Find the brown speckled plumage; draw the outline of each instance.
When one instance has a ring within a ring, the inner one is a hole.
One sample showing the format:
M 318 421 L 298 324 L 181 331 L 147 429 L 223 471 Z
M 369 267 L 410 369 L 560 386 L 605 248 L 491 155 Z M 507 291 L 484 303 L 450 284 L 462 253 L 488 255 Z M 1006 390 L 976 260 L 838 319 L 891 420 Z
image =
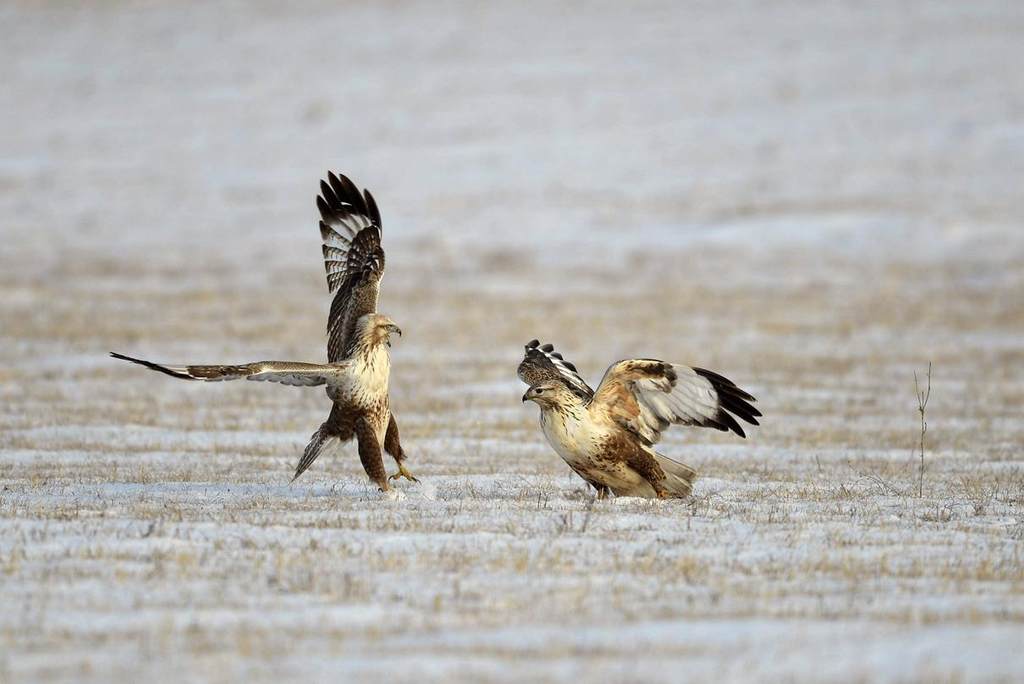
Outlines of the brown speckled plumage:
M 684 497 L 690 494 L 696 471 L 653 450 L 663 431 L 673 424 L 711 427 L 746 436 L 735 417 L 757 426 L 760 413 L 752 404 L 756 399 L 722 376 L 706 370 L 650 359 L 629 359 L 610 365 L 596 391 L 591 389 L 572 365 L 550 346 L 534 340 L 527 344 L 524 358 L 518 369 L 519 377 L 530 386 L 523 398 L 540 404 L 542 429 L 549 442 L 570 467 L 602 495 L 609 490 L 618 495 L 661 497 Z
M 303 386 L 325 385 L 333 406 L 327 419 L 312 436 L 298 464 L 293 479 L 299 477 L 331 443 L 358 439 L 360 458 L 369 477 L 383 489 L 389 489 L 381 449 L 392 455 L 404 476 L 411 477 L 403 467 L 404 456 L 397 424 L 389 409 L 390 333 L 400 331 L 390 319 L 375 312 L 385 261 L 381 240 L 381 214 L 370 191 L 361 191 L 344 175 L 331 173 L 321 182 L 316 204 L 321 216 L 322 251 L 329 291 L 334 294 L 328 318 L 327 364 L 265 361 L 234 365 L 221 364 L 169 366 L 114 353 L 110 355 L 180 379 L 207 381 L 249 379 Z

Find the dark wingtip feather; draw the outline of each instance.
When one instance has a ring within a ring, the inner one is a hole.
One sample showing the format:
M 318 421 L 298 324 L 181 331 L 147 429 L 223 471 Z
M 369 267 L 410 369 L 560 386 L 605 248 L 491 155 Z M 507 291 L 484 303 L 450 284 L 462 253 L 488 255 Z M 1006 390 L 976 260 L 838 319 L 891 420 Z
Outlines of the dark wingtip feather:
M 334 189 L 336 194 L 341 185 L 337 175 L 332 171 L 329 170 L 327 173 L 327 180 L 332 188 Z
M 128 361 L 171 376 L 176 378 L 190 380 L 196 380 L 192 376 L 174 371 L 164 366 L 148 361 L 131 357 L 114 352 L 110 352 L 110 356 L 117 359 Z
M 333 213 L 332 207 L 336 208 L 340 206 L 339 200 L 336 194 L 330 185 L 326 181 L 322 180 L 320 182 L 320 189 L 321 193 L 320 197 L 323 201 L 325 206 Z M 320 210 L 323 216 L 323 209 Z M 318 202 L 318 208 L 320 208 L 320 204 Z
M 363 193 L 371 221 L 379 227 L 382 227 L 382 224 L 380 212 L 375 200 L 368 189 L 364 189 Z
M 721 409 L 718 419 L 723 420 L 722 415 L 729 419 L 725 422 L 731 430 L 740 436 L 745 438 L 745 434 L 741 427 L 729 413 L 733 414 L 749 424 L 758 425 L 757 417 L 761 417 L 762 413 L 750 403 L 756 400 L 753 396 L 738 387 L 732 381 L 717 373 L 701 368 L 694 368 L 695 372 L 709 380 L 718 395 Z
M 717 417 L 727 428 L 727 429 L 732 431 L 742 438 L 746 437 L 743 429 L 733 416 L 725 411 L 720 410 Z
M 324 194 L 316 197 L 316 205 L 322 219 L 328 219 L 332 212 L 329 205 L 329 198 L 325 198 Z
M 758 425 L 756 417 L 762 416 L 760 412 L 748 403 L 736 397 L 725 394 L 719 394 L 719 403 L 724 409 L 736 415 L 745 421 L 751 424 Z
M 699 374 L 710 380 L 719 392 L 734 395 L 745 401 L 757 401 L 754 397 L 740 388 L 731 380 L 719 374 L 709 370 L 701 368 L 692 369 Z
M 353 182 L 345 175 L 340 173 L 336 175 L 330 172 L 328 177 L 331 185 L 334 189 L 340 201 L 348 203 L 355 209 L 365 215 L 369 215 L 369 210 L 365 199 Z
M 579 375 L 576 367 L 569 362 L 565 361 L 561 353 L 555 352 L 552 344 L 546 344 L 542 345 L 538 339 L 533 339 L 525 345 L 525 353 L 524 358 L 519 367 L 518 374 L 523 381 L 532 386 L 539 380 L 557 380 L 584 401 L 589 402 L 593 395 L 593 391 Z M 566 374 L 565 370 L 573 375 Z

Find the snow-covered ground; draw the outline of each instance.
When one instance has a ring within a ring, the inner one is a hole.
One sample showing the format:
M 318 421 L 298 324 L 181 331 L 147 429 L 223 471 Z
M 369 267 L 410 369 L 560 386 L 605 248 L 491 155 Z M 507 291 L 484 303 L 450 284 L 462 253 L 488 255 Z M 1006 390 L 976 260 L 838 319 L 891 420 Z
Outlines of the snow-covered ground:
M 283 7 L 169 3 L 105 4 L 89 10 L 27 2 L 0 6 L 5 56 L 0 70 L 0 681 L 352 680 L 612 681 L 1007 681 L 1024 679 L 1024 134 L 1024 10 L 1013 2 L 569 4 L 388 3 Z M 325 291 L 312 197 L 328 167 L 371 187 L 383 210 L 388 269 L 381 305 L 406 331 L 394 351 L 393 400 L 419 484 L 400 484 L 401 497 L 385 498 L 368 485 L 350 446 L 288 485 L 296 459 L 329 408 L 321 392 L 251 383 L 193 386 L 109 360 L 110 349 L 170 362 L 324 358 Z M 646 355 L 718 369 L 758 396 L 766 420 L 744 441 L 708 431 L 670 431 L 662 449 L 703 473 L 691 501 L 595 500 L 544 443 L 513 371 L 529 338 L 554 342 L 594 383 L 611 360 Z M 914 379 L 932 361 L 934 376 L 921 497 L 914 449 L 919 435 Z

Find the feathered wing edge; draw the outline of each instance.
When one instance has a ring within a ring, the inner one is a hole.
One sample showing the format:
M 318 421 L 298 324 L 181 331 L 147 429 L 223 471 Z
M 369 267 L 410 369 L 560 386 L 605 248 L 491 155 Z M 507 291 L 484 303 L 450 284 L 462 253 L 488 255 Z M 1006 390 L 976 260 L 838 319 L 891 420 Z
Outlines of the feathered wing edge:
M 326 181 L 322 181 L 316 203 L 321 216 L 320 229 L 323 243 L 322 247 L 329 291 L 334 294 L 327 323 L 328 343 L 328 360 L 334 362 L 343 358 L 351 346 L 356 322 L 360 316 L 376 311 L 380 280 L 385 266 L 385 257 L 381 242 L 382 231 L 380 212 L 374 199 L 368 190 L 361 192 L 346 176 L 329 172 Z
M 747 423 L 756 426 L 760 425 L 757 418 L 762 417 L 762 413 L 750 403 L 757 401 L 752 395 L 738 387 L 735 383 L 720 374 L 701 368 L 693 367 L 692 371 L 708 380 L 718 396 L 719 409 L 714 418 L 716 424 L 707 426 L 723 431 L 732 431 L 741 437 L 745 438 L 745 432 L 730 413 L 738 417 Z
M 725 377 L 707 370 L 650 359 L 631 359 L 618 362 L 609 367 L 595 394 L 594 401 L 603 405 L 613 419 L 649 444 L 656 444 L 660 439 L 660 433 L 673 424 L 709 427 L 724 431 L 732 431 L 741 437 L 746 437 L 744 431 L 732 414 L 755 426 L 761 414 L 750 402 L 756 401 L 753 396 L 738 387 Z
M 168 366 L 111 352 L 112 357 L 134 363 L 179 379 L 209 381 L 219 381 L 245 378 L 251 380 L 266 380 L 285 384 L 307 386 L 321 385 L 330 382 L 344 365 L 326 366 L 293 362 L 258 362 L 241 365 L 208 365 Z M 328 418 L 312 436 L 297 466 L 292 482 L 296 480 L 320 455 L 342 439 L 337 427 L 339 407 L 335 403 Z
M 353 242 L 362 231 L 373 226 L 377 227 L 377 239 L 378 245 L 382 228 L 380 213 L 372 194 L 366 189 L 361 193 L 352 181 L 345 175 L 328 172 L 327 179 L 320 182 L 320 194 L 315 201 L 321 217 L 319 225 L 322 239 L 322 249 L 329 290 L 333 294 L 351 275 L 363 271 L 361 258 L 352 259 Z M 366 253 L 364 248 L 359 255 Z
M 556 352 L 551 344 L 542 344 L 535 338 L 525 345 L 525 352 L 523 360 L 518 367 L 517 374 L 522 381 L 531 387 L 540 383 L 554 380 L 560 381 L 584 401 L 590 401 L 594 394 L 593 390 L 583 379 L 579 374 L 574 364 L 565 360 L 560 353 Z
M 650 452 L 666 476 L 662 484 L 673 497 L 684 498 L 691 495 L 693 484 L 697 477 L 697 471 L 691 467 L 650 449 Z
M 297 466 L 291 482 L 297 480 L 312 464 L 322 453 L 332 447 L 339 439 L 338 435 L 331 433 L 327 424 L 324 424 L 312 435 Z
M 110 356 L 117 359 L 124 360 L 179 379 L 211 382 L 244 379 L 255 381 L 266 381 L 295 386 L 316 386 L 331 382 L 339 372 L 340 366 L 292 362 L 261 361 L 237 365 L 185 365 L 175 366 L 159 364 L 149 361 L 111 352 Z

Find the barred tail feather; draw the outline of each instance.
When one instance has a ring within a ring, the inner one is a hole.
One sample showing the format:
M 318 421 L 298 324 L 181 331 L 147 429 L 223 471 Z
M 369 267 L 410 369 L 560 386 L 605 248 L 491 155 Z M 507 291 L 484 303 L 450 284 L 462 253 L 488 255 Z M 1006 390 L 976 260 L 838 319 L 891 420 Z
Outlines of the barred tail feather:
M 698 473 L 692 468 L 663 455 L 652 451 L 655 459 L 667 477 L 663 483 L 665 488 L 673 497 L 684 498 L 691 495 L 693 485 Z
M 321 453 L 327 450 L 338 441 L 338 436 L 329 432 L 326 424 L 320 427 L 311 437 L 311 439 L 304 451 L 303 455 L 298 464 L 294 475 L 291 482 L 293 482 L 308 469 Z

